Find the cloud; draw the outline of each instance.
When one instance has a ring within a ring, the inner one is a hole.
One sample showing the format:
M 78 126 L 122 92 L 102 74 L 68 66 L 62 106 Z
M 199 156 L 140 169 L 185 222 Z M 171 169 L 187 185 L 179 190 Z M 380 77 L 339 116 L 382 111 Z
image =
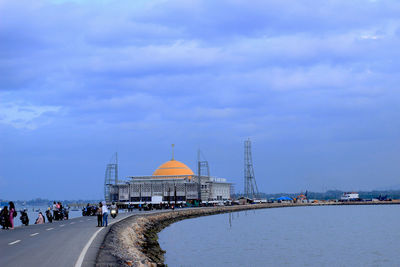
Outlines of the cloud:
M 18 129 L 25 129 L 32 130 L 36 129 L 40 126 L 50 123 L 50 119 L 45 117 L 52 114 L 57 113 L 61 110 L 61 107 L 53 106 L 37 106 L 28 104 L 18 103 L 0 103 L 0 123 L 11 126 Z
M 304 151 L 305 155 L 297 155 L 306 161 L 316 160 L 301 146 L 305 144 L 321 148 L 325 142 L 333 145 L 324 152 L 331 154 L 338 142 L 345 142 L 349 150 L 361 151 L 357 141 L 374 142 L 375 150 L 396 140 L 399 127 L 397 123 L 400 76 L 399 53 L 400 39 L 400 4 L 392 1 L 340 1 L 318 2 L 309 0 L 293 1 L 205 1 L 73 1 L 8 1 L 0 1 L 2 20 L 0 27 L 0 112 L 1 132 L 8 144 L 21 145 L 21 155 L 29 141 L 40 144 L 44 154 L 53 155 L 54 147 L 58 147 L 66 160 L 74 154 L 68 147 L 79 148 L 89 146 L 96 159 L 117 143 L 124 148 L 137 150 L 141 145 L 149 160 L 162 160 L 159 151 L 164 143 L 180 141 L 195 151 L 200 145 L 209 146 L 217 155 L 216 160 L 236 154 L 231 146 L 248 136 L 257 138 L 262 150 L 276 154 L 292 153 L 295 148 Z M 291 174 L 280 170 L 270 173 L 268 167 L 263 166 L 257 171 L 266 175 L 288 178 Z M 239 169 L 226 167 L 219 170 L 225 176 L 241 177 Z M 326 162 L 315 162 L 340 176 L 344 173 L 332 170 Z M 136 154 L 127 153 L 133 163 L 141 160 Z M 349 177 L 362 177 L 353 170 L 348 172 Z M 276 166 L 282 166 L 286 164 L 283 156 Z M 234 166 L 242 166 L 237 158 L 232 160 Z M 10 169 L 2 176 L 14 175 Z M 307 169 L 302 169 L 302 175 L 307 178 Z M 372 175 L 368 183 L 372 186 L 374 180 Z M 225 147 L 218 152 L 215 147 Z M 344 158 L 336 155 L 338 161 Z M 67 148 L 59 148 L 61 143 Z

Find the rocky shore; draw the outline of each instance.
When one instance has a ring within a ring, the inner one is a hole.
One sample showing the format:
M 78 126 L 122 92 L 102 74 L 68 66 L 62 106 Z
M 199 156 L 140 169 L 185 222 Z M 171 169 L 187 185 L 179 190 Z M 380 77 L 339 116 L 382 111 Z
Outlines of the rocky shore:
M 175 222 L 189 218 L 246 210 L 285 207 L 315 206 L 318 205 L 366 205 L 389 204 L 400 204 L 400 202 L 397 201 L 393 202 L 363 202 L 341 203 L 332 202 L 328 203 L 269 203 L 253 205 L 228 206 L 216 207 L 194 208 L 181 209 L 162 211 L 149 214 L 144 214 L 132 216 L 116 224 L 111 227 L 102 244 L 97 255 L 96 266 L 164 266 L 164 252 L 160 247 L 158 241 L 158 234 L 162 229 Z

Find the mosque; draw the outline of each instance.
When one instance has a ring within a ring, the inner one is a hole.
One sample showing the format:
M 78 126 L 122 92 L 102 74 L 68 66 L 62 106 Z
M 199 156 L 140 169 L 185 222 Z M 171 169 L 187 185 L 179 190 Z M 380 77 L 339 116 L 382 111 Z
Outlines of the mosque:
M 107 200 L 117 202 L 121 204 L 127 204 L 138 205 L 142 203 L 151 203 L 155 204 L 166 203 L 173 203 L 178 204 L 198 202 L 200 197 L 202 203 L 215 203 L 225 201 L 231 199 L 231 194 L 232 184 L 227 182 L 225 178 L 218 178 L 207 175 L 197 175 L 185 164 L 179 161 L 175 160 L 172 154 L 172 159 L 164 163 L 157 168 L 151 176 L 129 176 L 127 181 L 123 183 L 117 182 L 109 186 L 109 196 L 105 196 Z

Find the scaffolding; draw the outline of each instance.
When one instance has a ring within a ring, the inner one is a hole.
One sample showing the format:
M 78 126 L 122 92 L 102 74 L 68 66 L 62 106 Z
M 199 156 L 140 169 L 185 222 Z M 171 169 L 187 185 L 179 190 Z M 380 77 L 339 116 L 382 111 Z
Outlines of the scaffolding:
M 198 150 L 198 157 L 197 162 L 198 162 L 197 166 L 198 176 L 198 199 L 200 203 L 202 199 L 201 177 L 204 176 L 208 177 L 207 179 L 211 178 L 210 177 L 210 171 L 208 162 L 200 150 Z M 208 193 L 207 189 L 202 190 L 206 192 L 203 193 Z M 203 161 L 202 159 L 203 156 Z
M 117 151 L 112 157 L 109 164 L 107 164 L 105 173 L 104 192 L 104 198 L 106 202 L 110 202 L 112 201 L 110 191 L 112 186 L 118 184 L 118 156 Z

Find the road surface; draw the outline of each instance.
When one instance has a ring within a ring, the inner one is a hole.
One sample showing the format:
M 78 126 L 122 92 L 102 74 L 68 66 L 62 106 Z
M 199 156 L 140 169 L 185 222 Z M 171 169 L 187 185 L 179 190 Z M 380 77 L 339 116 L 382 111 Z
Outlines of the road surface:
M 0 230 L 0 266 L 4 267 L 13 266 L 38 266 L 43 267 L 52 266 L 56 266 L 60 267 L 65 266 L 71 267 L 90 266 L 94 265 L 98 249 L 106 234 L 108 229 L 105 227 L 97 227 L 97 216 L 88 216 L 75 218 L 69 220 L 59 221 L 38 225 L 33 225 L 17 227 L 13 230 Z M 138 214 L 138 211 L 127 213 L 120 213 L 114 220 L 108 215 L 108 223 L 111 224 L 132 215 Z M 29 219 L 34 222 L 34 217 Z

